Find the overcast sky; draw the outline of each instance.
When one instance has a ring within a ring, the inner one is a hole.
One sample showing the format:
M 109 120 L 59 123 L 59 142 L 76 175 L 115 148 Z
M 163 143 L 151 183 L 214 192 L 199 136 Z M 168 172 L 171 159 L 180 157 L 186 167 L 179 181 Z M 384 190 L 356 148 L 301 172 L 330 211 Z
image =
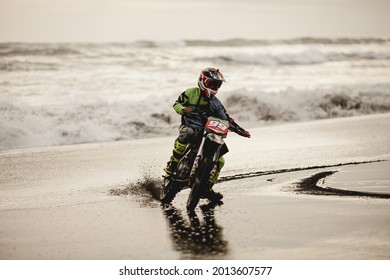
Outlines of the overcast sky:
M 251 38 L 260 39 L 300 37 L 304 36 L 323 37 L 390 37 L 390 0 L 196 0 L 36 0 L 0 0 L 0 42 L 25 41 L 52 42 L 75 41 L 89 42 L 94 41 L 172 40 L 185 39 L 206 39 Z

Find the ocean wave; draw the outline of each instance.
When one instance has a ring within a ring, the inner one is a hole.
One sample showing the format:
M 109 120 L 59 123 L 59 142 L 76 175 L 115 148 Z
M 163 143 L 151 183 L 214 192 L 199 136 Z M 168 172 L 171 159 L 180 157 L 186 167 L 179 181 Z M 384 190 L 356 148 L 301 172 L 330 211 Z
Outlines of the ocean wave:
M 0 71 L 8 72 L 15 71 L 55 71 L 60 69 L 63 67 L 55 63 L 43 62 L 21 61 L 12 61 L 0 60 Z
M 144 104 L 132 101 L 124 102 L 108 102 L 98 101 L 81 104 L 77 103 L 60 106 L 33 106 L 11 100 L 0 102 L 0 149 L 6 149 L 27 147 L 64 145 L 122 140 L 170 135 L 175 135 L 181 119 L 172 108 L 172 100 L 162 99 L 153 101 L 153 106 L 145 110 Z M 230 115 L 239 123 L 245 127 L 253 127 L 285 122 L 303 121 L 390 112 L 390 85 L 386 84 L 365 88 L 364 86 L 316 89 L 312 90 L 298 90 L 291 88 L 277 92 L 252 91 L 243 89 L 224 93 L 222 100 Z
M 350 88 L 344 86 L 339 88 L 336 87 L 311 90 L 297 90 L 293 88 L 289 88 L 285 90 L 271 93 L 267 92 L 248 91 L 241 89 L 237 92 L 228 93 L 225 100 L 225 104 L 231 114 L 242 121 L 251 124 L 283 122 L 306 121 L 331 118 L 347 117 L 390 112 L 390 85 L 386 84 L 384 85 L 378 85 L 374 88 L 370 87 L 358 86 Z
M 186 40 L 185 42 L 187 46 L 202 47 L 212 46 L 219 47 L 232 47 L 255 46 L 284 45 L 319 45 L 345 45 L 368 44 L 386 44 L 390 42 L 390 38 L 325 38 L 305 37 L 300 38 L 284 39 L 277 40 L 245 39 L 240 38 L 224 40 Z
M 0 43 L 0 57 L 31 56 L 49 56 L 47 57 L 55 56 L 59 57 L 64 56 L 76 56 L 74 55 L 83 56 L 122 56 L 127 53 L 126 50 L 132 49 L 165 48 L 169 48 L 186 47 L 187 45 L 185 41 L 149 41 L 145 40 L 143 41 L 108 43 Z
M 75 55 L 80 54 L 79 46 L 75 44 L 61 43 L 56 44 L 54 43 L 0 43 L 0 57 L 19 56 L 60 56 Z
M 307 38 L 279 41 L 285 45 L 277 45 L 278 41 L 269 41 L 236 39 L 221 41 L 148 41 L 141 41 L 117 43 L 59 43 L 55 44 L 33 43 L 0 43 L 0 71 L 16 71 L 55 70 L 62 68 L 78 68 L 82 65 L 120 65 L 126 67 L 155 64 L 163 69 L 170 65 L 175 64 L 184 57 L 192 63 L 212 63 L 218 65 L 300 65 L 321 64 L 329 62 L 368 60 L 390 60 L 390 40 L 384 39 L 337 39 L 334 43 L 325 45 L 313 45 L 312 42 L 333 41 L 329 39 L 323 39 Z M 349 42 L 350 45 L 341 45 L 341 42 Z M 178 56 L 176 49 L 181 49 Z M 220 45 L 224 48 L 214 48 Z
M 174 112 L 167 112 L 155 111 L 145 112 L 131 104 L 117 103 L 97 102 L 81 104 L 70 104 L 67 106 L 31 106 L 27 104 L 15 102 L 3 101 L 0 105 L 0 149 L 5 149 L 27 147 L 64 145 L 122 140 L 158 136 L 171 134 L 179 124 L 173 124 L 171 116 Z
M 308 65 L 321 64 L 329 62 L 371 60 L 386 61 L 390 60 L 390 48 L 386 49 L 340 50 L 309 49 L 289 51 L 285 48 L 282 50 L 253 50 L 247 51 L 239 49 L 231 50 L 225 50 L 221 52 L 213 53 L 207 55 L 189 54 L 188 59 L 195 63 L 201 62 L 207 65 L 211 62 L 216 65 L 258 65 L 262 66 L 285 65 Z M 6 57 L 0 58 L 0 71 L 29 71 L 42 70 L 53 71 L 65 69 L 73 69 L 79 66 L 81 60 L 85 66 L 91 64 L 100 66 L 113 65 L 118 65 L 131 68 L 137 65 L 154 64 L 159 65 L 164 68 L 178 58 L 171 54 L 144 54 L 140 55 L 135 52 L 126 52 L 126 50 L 114 50 L 103 48 L 98 50 L 94 49 L 83 50 L 79 49 L 77 56 L 71 59 L 67 57 L 63 58 L 57 57 L 32 57 L 25 59 L 15 56 Z M 85 54 L 80 55 L 81 51 Z M 29 53 L 34 52 L 31 49 Z
M 144 40 L 124 42 L 90 43 L 6 43 L 0 43 L 0 57 L 11 56 L 61 56 L 85 54 L 92 50 L 103 50 L 113 48 L 121 49 L 138 48 L 171 48 L 194 47 L 245 47 L 291 45 L 345 45 L 367 45 L 371 44 L 382 45 L 388 45 L 390 42 L 390 38 L 324 38 L 305 37 L 280 40 L 244 39 L 239 38 L 223 40 L 184 40 L 162 41 Z
M 374 60 L 390 60 L 390 50 L 377 50 L 347 51 L 330 51 L 315 49 L 308 49 L 310 50 L 305 50 L 293 52 L 274 52 L 272 53 L 266 50 L 253 53 L 241 51 L 226 52 L 222 55 L 196 57 L 193 61 L 213 61 L 216 63 L 244 64 L 249 65 L 298 65 L 319 64 L 328 62 L 343 61 Z
M 0 95 L 0 149 L 41 146 L 49 146 L 108 141 L 158 136 L 174 133 L 181 119 L 172 109 L 172 104 L 178 94 L 173 92 L 196 84 L 196 78 L 201 67 L 213 65 L 223 68 L 228 81 L 220 96 L 232 116 L 243 125 L 256 126 L 270 123 L 309 120 L 385 112 L 389 111 L 390 84 L 387 73 L 390 65 L 390 44 L 384 39 L 349 41 L 349 45 L 342 41 L 320 46 L 318 40 L 308 39 L 286 40 L 292 45 L 263 45 L 255 40 L 232 39 L 221 43 L 228 47 L 201 47 L 209 41 L 178 41 L 168 42 L 146 41 L 115 43 L 34 44 L 8 43 L 0 44 L 0 84 L 2 88 Z M 244 89 L 237 89 L 237 85 L 246 85 Z M 229 47 L 235 45 L 243 47 Z

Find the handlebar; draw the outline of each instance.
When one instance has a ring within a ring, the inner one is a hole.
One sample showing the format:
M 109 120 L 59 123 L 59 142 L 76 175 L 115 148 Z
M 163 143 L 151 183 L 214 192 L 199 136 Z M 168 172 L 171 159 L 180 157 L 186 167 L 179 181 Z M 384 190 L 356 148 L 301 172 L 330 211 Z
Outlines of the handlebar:
M 198 108 L 191 108 L 191 111 L 184 114 L 194 115 L 198 115 L 206 119 L 208 118 L 208 117 L 205 112 L 201 110 Z
M 232 131 L 242 136 L 247 137 L 249 138 L 250 136 L 249 132 L 248 132 L 237 124 L 233 119 L 229 118 L 228 120 L 230 125 L 229 128 Z M 191 108 L 191 111 L 189 112 L 184 113 L 186 114 L 193 115 L 197 115 L 206 120 L 208 119 L 207 113 L 203 111 L 198 108 Z

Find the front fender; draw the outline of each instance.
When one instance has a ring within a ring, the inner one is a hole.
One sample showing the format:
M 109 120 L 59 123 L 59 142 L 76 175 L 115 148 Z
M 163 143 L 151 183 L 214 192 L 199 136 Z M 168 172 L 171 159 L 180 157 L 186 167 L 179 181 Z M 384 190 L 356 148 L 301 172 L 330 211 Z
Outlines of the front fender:
M 207 135 L 207 139 L 209 139 L 209 140 L 218 144 L 221 145 L 225 144 L 225 143 L 222 136 L 221 136 L 217 134 L 215 134 L 211 133 Z

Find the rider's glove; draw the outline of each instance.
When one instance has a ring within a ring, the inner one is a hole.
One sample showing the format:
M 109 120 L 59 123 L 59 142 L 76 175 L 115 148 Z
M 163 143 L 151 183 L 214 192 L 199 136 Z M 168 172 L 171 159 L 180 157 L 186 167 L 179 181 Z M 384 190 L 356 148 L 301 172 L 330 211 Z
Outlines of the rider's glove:
M 249 132 L 245 130 L 242 132 L 242 136 L 245 137 L 250 138 L 251 136 Z
M 191 111 L 193 111 L 191 107 L 184 107 L 182 111 L 183 114 L 189 114 L 193 112 Z

